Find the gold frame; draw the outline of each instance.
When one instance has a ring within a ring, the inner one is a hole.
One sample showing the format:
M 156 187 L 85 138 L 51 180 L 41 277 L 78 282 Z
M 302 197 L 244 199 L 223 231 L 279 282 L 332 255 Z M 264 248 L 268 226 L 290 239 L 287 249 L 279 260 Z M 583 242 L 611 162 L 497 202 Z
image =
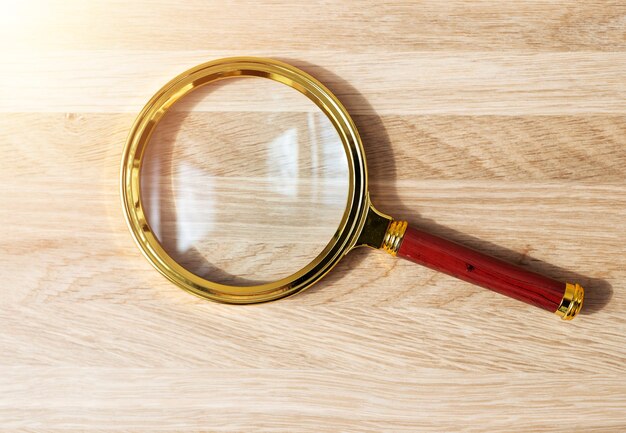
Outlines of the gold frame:
M 131 129 L 123 154 L 121 172 L 121 195 L 127 223 L 136 242 L 143 254 L 158 271 L 171 281 L 191 293 L 201 297 L 221 302 L 243 304 L 269 301 L 292 295 L 311 286 L 321 278 L 354 246 L 367 245 L 376 248 L 381 247 L 391 218 L 375 210 L 371 205 L 367 191 L 367 169 L 362 143 L 355 125 L 344 106 L 325 86 L 308 74 L 288 64 L 272 59 L 249 57 L 235 57 L 216 60 L 195 67 L 177 76 L 158 91 L 140 112 Z M 167 254 L 158 241 L 147 220 L 140 196 L 140 175 L 143 155 L 157 124 L 171 106 L 197 88 L 229 77 L 264 77 L 284 84 L 304 94 L 320 108 L 332 122 L 342 140 L 348 161 L 350 182 L 347 204 L 339 227 L 332 239 L 315 259 L 300 271 L 275 282 L 245 287 L 220 284 L 202 278 L 186 270 Z

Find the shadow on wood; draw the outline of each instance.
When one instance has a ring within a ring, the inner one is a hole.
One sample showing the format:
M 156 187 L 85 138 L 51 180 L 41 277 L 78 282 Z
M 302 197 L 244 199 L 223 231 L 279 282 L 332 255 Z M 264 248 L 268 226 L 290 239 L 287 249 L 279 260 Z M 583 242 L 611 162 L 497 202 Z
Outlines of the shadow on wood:
M 384 125 L 379 116 L 375 114 L 354 115 L 353 119 L 359 131 L 367 155 L 370 155 L 368 145 L 375 143 L 377 153 L 385 152 L 385 164 L 368 164 L 369 180 L 385 181 L 382 189 L 382 183 L 370 182 L 369 189 L 374 204 L 381 202 L 383 197 L 388 201 L 396 203 L 394 217 L 405 219 L 413 226 L 491 255 L 495 257 L 523 267 L 534 272 L 562 281 L 582 284 L 585 289 L 585 299 L 581 314 L 589 315 L 601 310 L 608 304 L 613 294 L 612 286 L 605 280 L 586 276 L 531 257 L 524 253 L 512 250 L 441 225 L 430 219 L 421 217 L 405 206 L 395 187 L 397 171 L 395 166 L 392 147 Z M 298 59 L 282 59 L 281 60 L 294 65 L 317 78 L 335 94 L 350 95 L 341 101 L 349 112 L 354 113 L 361 111 L 368 113 L 375 113 L 374 109 L 363 95 L 342 78 L 323 68 Z M 352 267 L 365 257 L 360 253 L 351 263 Z M 323 281 L 332 281 L 332 275 Z M 326 284 L 322 283 L 315 288 L 321 288 Z M 347 263 L 340 263 L 337 268 L 340 268 Z M 387 209 L 381 209 L 384 213 Z M 351 252 L 351 256 L 356 254 Z

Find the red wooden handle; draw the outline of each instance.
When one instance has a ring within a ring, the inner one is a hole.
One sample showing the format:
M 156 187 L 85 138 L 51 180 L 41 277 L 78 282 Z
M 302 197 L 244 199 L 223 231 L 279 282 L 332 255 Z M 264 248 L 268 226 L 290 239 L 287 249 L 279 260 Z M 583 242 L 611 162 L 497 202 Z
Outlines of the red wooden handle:
M 531 272 L 520 267 L 483 254 L 476 251 L 417 229 L 408 227 L 396 255 L 444 273 L 550 311 L 559 313 L 565 319 L 570 319 L 579 311 L 582 304 L 583 289 L 579 285 L 568 284 Z

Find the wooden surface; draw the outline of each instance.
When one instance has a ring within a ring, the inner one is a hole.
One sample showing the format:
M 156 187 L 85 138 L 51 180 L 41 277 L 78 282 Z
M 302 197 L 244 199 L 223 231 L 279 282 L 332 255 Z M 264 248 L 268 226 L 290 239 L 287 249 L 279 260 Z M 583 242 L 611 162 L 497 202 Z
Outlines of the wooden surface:
M 612 432 L 626 430 L 626 262 L 623 237 L 626 233 L 626 6 L 625 2 L 551 1 L 408 2 L 228 4 L 193 0 L 185 2 L 2 2 L 0 14 L 0 246 L 0 432 L 54 432 L 445 431 L 550 431 Z M 202 61 L 230 55 L 263 55 L 291 61 L 326 83 L 344 102 L 358 124 L 367 151 L 373 200 L 380 209 L 418 226 L 557 279 L 577 281 L 588 290 L 583 314 L 569 324 L 546 312 L 377 251 L 352 251 L 322 283 L 295 297 L 274 303 L 244 307 L 214 304 L 190 296 L 161 277 L 138 252 L 124 223 L 118 191 L 119 163 L 124 141 L 135 115 L 154 92 L 176 74 Z

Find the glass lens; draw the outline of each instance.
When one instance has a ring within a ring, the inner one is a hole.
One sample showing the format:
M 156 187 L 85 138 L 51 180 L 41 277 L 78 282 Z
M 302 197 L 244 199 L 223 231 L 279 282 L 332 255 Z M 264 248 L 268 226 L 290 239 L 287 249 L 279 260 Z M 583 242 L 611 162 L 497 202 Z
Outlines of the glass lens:
M 201 87 L 177 103 L 158 124 L 144 155 L 140 181 L 142 202 L 151 228 L 168 254 L 186 269 L 203 278 L 218 283 L 241 286 L 256 285 L 284 278 L 303 268 L 319 255 L 335 234 L 346 209 L 349 189 L 348 160 L 341 141 L 331 122 L 312 101 L 294 89 L 266 78 L 247 77 L 227 79 Z

